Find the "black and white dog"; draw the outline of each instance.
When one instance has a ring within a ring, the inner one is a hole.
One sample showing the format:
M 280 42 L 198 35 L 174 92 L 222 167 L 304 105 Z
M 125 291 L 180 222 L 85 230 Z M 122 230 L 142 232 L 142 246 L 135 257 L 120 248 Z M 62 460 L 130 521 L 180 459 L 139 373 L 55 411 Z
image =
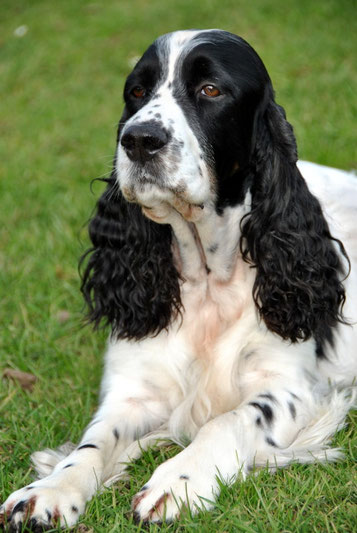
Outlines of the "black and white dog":
M 33 457 L 40 479 L 10 495 L 2 507 L 3 518 L 16 531 L 26 519 L 32 529 L 53 524 L 73 525 L 97 489 L 122 477 L 127 462 L 139 456 L 142 449 L 162 439 L 192 442 L 177 455 L 161 465 L 134 499 L 132 508 L 139 521 L 174 520 L 183 506 L 190 506 L 192 512 L 212 506 L 219 490 L 219 479 L 229 483 L 260 465 L 285 466 L 292 462 L 332 461 L 340 457 L 340 451 L 327 447 L 330 439 L 343 423 L 348 409 L 354 405 L 353 381 L 357 373 L 357 336 L 353 324 L 357 316 L 357 183 L 354 175 L 309 163 L 298 163 L 294 134 L 282 108 L 275 103 L 271 81 L 260 58 L 242 38 L 220 30 L 201 31 L 181 31 L 162 36 L 149 47 L 128 78 L 125 87 L 125 109 L 120 123 L 114 168 L 89 229 L 93 247 L 88 253 L 82 288 L 94 324 L 109 323 L 112 329 L 105 360 L 100 406 L 77 448 L 38 452 Z

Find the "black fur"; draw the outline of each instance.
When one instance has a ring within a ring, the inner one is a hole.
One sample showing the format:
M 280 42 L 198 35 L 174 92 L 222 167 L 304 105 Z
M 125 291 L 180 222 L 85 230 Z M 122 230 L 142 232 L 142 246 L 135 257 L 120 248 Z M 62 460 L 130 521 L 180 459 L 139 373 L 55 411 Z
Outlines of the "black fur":
M 138 205 L 128 203 L 117 189 L 114 172 L 108 180 L 107 188 L 98 203 L 96 216 L 90 221 L 89 232 L 93 247 L 87 252 L 89 259 L 83 275 L 81 289 L 89 308 L 89 319 L 97 328 L 103 319 L 106 325 L 110 323 L 114 337 L 125 339 L 140 339 L 157 334 L 163 329 L 167 328 L 180 309 L 181 304 L 178 272 L 173 263 L 171 248 L 172 232 L 169 226 L 156 224 L 145 217 Z
M 283 109 L 274 103 L 272 88 L 269 92 L 269 102 L 262 114 L 258 113 L 255 144 L 252 160 L 254 179 L 252 190 L 252 210 L 244 220 L 242 226 L 241 249 L 245 260 L 256 266 L 256 277 L 253 291 L 255 303 L 268 328 L 285 339 L 294 342 L 308 339 L 313 336 L 321 348 L 326 341 L 333 343 L 332 330 L 339 322 L 344 322 L 341 311 L 345 300 L 345 292 L 341 281 L 343 269 L 337 250 L 347 258 L 343 244 L 332 237 L 318 201 L 310 192 L 296 165 L 297 157 L 296 143 L 291 125 L 286 121 Z
M 77 450 L 81 450 L 87 448 L 99 449 L 98 448 L 98 446 L 93 444 L 86 444 L 79 446 L 77 449 Z
M 272 423 L 274 417 L 273 412 L 271 408 L 268 404 L 263 404 L 256 402 L 251 402 L 248 404 L 254 407 L 260 411 L 264 417 L 267 423 L 270 424 Z

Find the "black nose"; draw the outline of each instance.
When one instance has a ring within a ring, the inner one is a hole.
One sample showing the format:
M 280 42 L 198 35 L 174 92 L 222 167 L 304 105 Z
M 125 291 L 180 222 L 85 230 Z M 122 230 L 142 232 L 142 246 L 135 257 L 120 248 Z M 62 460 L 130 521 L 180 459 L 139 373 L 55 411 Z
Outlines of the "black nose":
M 123 135 L 120 141 L 126 152 L 129 158 L 133 161 L 144 163 L 153 158 L 167 143 L 169 139 L 167 132 L 159 126 L 152 124 L 143 124 L 129 126 Z

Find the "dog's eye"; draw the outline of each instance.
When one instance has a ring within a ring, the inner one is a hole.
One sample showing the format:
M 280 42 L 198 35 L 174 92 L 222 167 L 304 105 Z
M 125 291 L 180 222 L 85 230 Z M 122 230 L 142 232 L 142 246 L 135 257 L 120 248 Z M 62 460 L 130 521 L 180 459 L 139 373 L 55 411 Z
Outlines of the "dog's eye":
M 204 85 L 201 90 L 201 94 L 213 98 L 217 97 L 221 95 L 221 93 L 218 88 L 212 85 Z
M 146 94 L 146 90 L 142 87 L 140 86 L 136 86 L 138 87 L 134 87 L 131 91 L 131 93 L 135 98 L 139 99 L 143 98 Z

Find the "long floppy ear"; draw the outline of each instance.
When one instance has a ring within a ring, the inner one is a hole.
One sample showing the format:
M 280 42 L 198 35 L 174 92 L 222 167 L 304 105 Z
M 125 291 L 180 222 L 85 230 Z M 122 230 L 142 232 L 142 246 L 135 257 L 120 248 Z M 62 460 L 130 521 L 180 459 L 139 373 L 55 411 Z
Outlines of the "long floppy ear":
M 342 243 L 332 237 L 318 201 L 310 192 L 296 165 L 297 151 L 292 127 L 286 120 L 284 110 L 275 103 L 271 94 L 266 106 L 257 117 L 255 131 L 255 142 L 252 159 L 254 178 L 252 189 L 252 210 L 242 221 L 241 251 L 245 260 L 252 263 L 256 269 L 256 277 L 253 291 L 254 299 L 260 314 L 269 329 L 287 340 L 294 342 L 314 337 L 321 353 L 325 341 L 333 342 L 331 329 L 339 322 L 344 322 L 341 311 L 345 298 L 344 288 L 341 282 L 343 267 L 339 257 L 346 256 Z
M 97 211 L 89 226 L 89 233 L 93 246 L 83 257 L 81 262 L 88 260 L 82 278 L 81 289 L 89 308 L 88 318 L 96 328 L 102 323 L 111 325 L 113 335 L 118 338 L 133 339 L 140 339 L 158 334 L 161 330 L 167 328 L 174 316 L 179 312 L 181 304 L 180 298 L 179 277 L 173 262 L 171 247 L 172 234 L 170 226 L 156 224 L 143 216 L 140 206 L 126 202 L 120 191 L 113 172 L 107 181 L 108 185 L 97 204 Z

